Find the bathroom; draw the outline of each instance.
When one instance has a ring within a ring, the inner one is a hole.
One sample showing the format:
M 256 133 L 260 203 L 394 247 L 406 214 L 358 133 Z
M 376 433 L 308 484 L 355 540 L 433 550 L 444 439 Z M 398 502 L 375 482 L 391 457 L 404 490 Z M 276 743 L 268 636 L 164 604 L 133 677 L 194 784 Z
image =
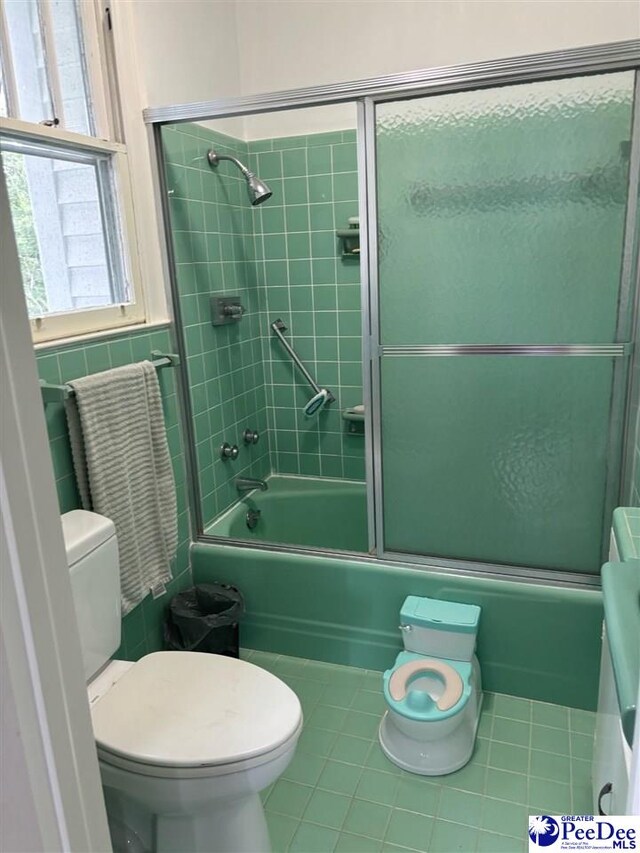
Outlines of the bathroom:
M 71 24 L 56 30 L 56 15 L 79 15 L 74 3 L 29 2 L 34 48 L 51 79 L 37 100 L 27 84 L 31 61 L 17 4 L 7 3 L 2 39 L 3 79 L 2 155 L 24 284 L 3 295 L 3 336 L 9 423 L 7 477 L 14 556 L 39 571 L 12 570 L 3 607 L 3 662 L 27 736 L 36 739 L 46 716 L 51 733 L 47 749 L 15 752 L 25 765 L 19 807 L 2 804 L 16 824 L 5 849 L 110 849 L 69 582 L 59 517 L 82 506 L 60 388 L 87 377 L 150 359 L 156 366 L 173 485 L 174 552 L 166 582 L 126 611 L 112 662 L 136 662 L 165 649 L 164 625 L 169 601 L 196 583 L 230 583 L 242 591 L 241 657 L 292 688 L 305 718 L 293 760 L 261 794 L 272 850 L 520 851 L 528 847 L 528 815 L 596 814 L 593 741 L 599 697 L 602 622 L 622 586 L 602 564 L 632 566 L 640 493 L 639 387 L 637 301 L 638 68 L 640 27 L 634 2 L 550 3 L 517 2 L 433 3 L 193 2 L 115 2 L 107 19 L 82 20 L 85 56 L 59 75 L 52 65 Z M 477 647 L 484 697 L 473 755 L 462 769 L 428 776 L 394 764 L 378 743 L 378 726 L 387 706 L 382 679 L 403 646 L 401 610 L 408 596 L 480 608 Z M 88 197 L 60 198 L 71 165 L 97 175 Z M 121 245 L 94 227 L 115 197 L 120 213 Z M 64 278 L 85 289 L 71 310 L 56 303 Z M 606 627 L 612 645 L 630 641 L 623 617 Z M 599 801 L 603 813 L 632 811 L 607 790 Z M 50 229 L 52 199 L 61 212 L 63 240 Z M 41 301 L 63 255 L 67 272 Z M 16 251 L 3 231 L 3 269 Z M 103 51 L 119 84 L 94 61 Z M 35 191 L 52 179 L 59 197 Z M 190 850 L 186 834 L 170 848 Z M 31 191 L 31 232 L 24 200 Z M 79 90 L 92 109 L 78 110 Z M 103 179 L 107 160 L 117 179 Z M 55 686 L 42 672 L 59 672 Z

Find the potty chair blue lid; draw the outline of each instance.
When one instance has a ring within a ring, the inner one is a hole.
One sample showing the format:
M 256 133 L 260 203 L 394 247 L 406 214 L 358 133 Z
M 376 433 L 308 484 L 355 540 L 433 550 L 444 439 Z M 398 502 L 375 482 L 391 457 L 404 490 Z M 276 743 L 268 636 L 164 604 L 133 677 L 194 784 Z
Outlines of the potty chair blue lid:
M 478 606 L 409 595 L 405 600 L 400 612 L 401 625 L 414 625 L 430 629 L 454 631 L 458 633 L 464 633 L 475 634 L 477 631 L 481 608 Z

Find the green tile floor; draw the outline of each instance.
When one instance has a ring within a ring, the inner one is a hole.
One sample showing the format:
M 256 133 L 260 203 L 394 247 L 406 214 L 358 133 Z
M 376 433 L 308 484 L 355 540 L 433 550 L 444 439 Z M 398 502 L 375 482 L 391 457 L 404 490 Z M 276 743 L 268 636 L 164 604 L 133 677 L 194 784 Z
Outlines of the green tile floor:
M 386 759 L 377 743 L 377 728 L 384 709 L 380 673 L 246 649 L 242 656 L 281 677 L 299 695 L 306 720 L 294 759 L 281 778 L 263 794 L 274 853 L 300 853 L 422 851 L 430 853 L 519 853 L 527 849 L 526 832 L 528 814 L 591 813 L 590 766 L 595 714 L 500 694 L 486 694 L 475 753 L 468 766 L 446 777 L 421 777 L 402 771 Z

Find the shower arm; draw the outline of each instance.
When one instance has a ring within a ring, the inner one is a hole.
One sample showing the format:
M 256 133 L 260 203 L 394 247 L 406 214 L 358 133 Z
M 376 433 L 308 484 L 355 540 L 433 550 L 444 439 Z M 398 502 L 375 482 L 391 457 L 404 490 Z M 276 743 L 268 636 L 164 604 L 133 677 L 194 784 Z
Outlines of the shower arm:
M 302 362 L 297 354 L 285 338 L 283 332 L 288 329 L 281 319 L 278 319 L 270 325 L 272 329 L 293 361 L 316 394 L 318 394 L 323 390 L 318 385 Z M 327 391 L 327 403 L 335 402 L 335 398 L 331 391 Z
M 268 185 L 264 182 L 253 172 L 248 168 L 237 158 L 231 155 L 219 153 L 216 149 L 209 149 L 206 156 L 207 161 L 212 168 L 217 168 L 220 162 L 224 160 L 232 162 L 239 170 L 246 181 L 249 200 L 252 206 L 256 206 L 266 201 L 272 196 L 272 192 Z
M 207 158 L 211 166 L 217 166 L 220 161 L 223 160 L 231 161 L 235 164 L 245 177 L 255 177 L 254 173 L 243 164 L 240 160 L 233 156 L 218 153 L 211 149 L 207 154 Z

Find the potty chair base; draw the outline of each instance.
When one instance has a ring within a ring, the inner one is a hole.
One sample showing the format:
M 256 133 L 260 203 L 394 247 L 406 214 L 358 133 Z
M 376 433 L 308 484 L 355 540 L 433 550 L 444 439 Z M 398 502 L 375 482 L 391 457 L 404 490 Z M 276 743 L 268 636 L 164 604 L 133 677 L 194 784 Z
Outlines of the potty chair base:
M 470 714 L 467 709 L 460 714 L 462 718 L 457 726 L 447 734 L 432 740 L 422 740 L 411 737 L 400 729 L 393 719 L 397 716 L 389 711 L 385 712 L 379 728 L 379 741 L 384 754 L 395 764 L 405 770 L 419 775 L 434 776 L 445 775 L 455 772 L 467 764 L 473 753 L 479 716 L 479 707 Z M 426 728 L 434 725 L 426 722 Z

